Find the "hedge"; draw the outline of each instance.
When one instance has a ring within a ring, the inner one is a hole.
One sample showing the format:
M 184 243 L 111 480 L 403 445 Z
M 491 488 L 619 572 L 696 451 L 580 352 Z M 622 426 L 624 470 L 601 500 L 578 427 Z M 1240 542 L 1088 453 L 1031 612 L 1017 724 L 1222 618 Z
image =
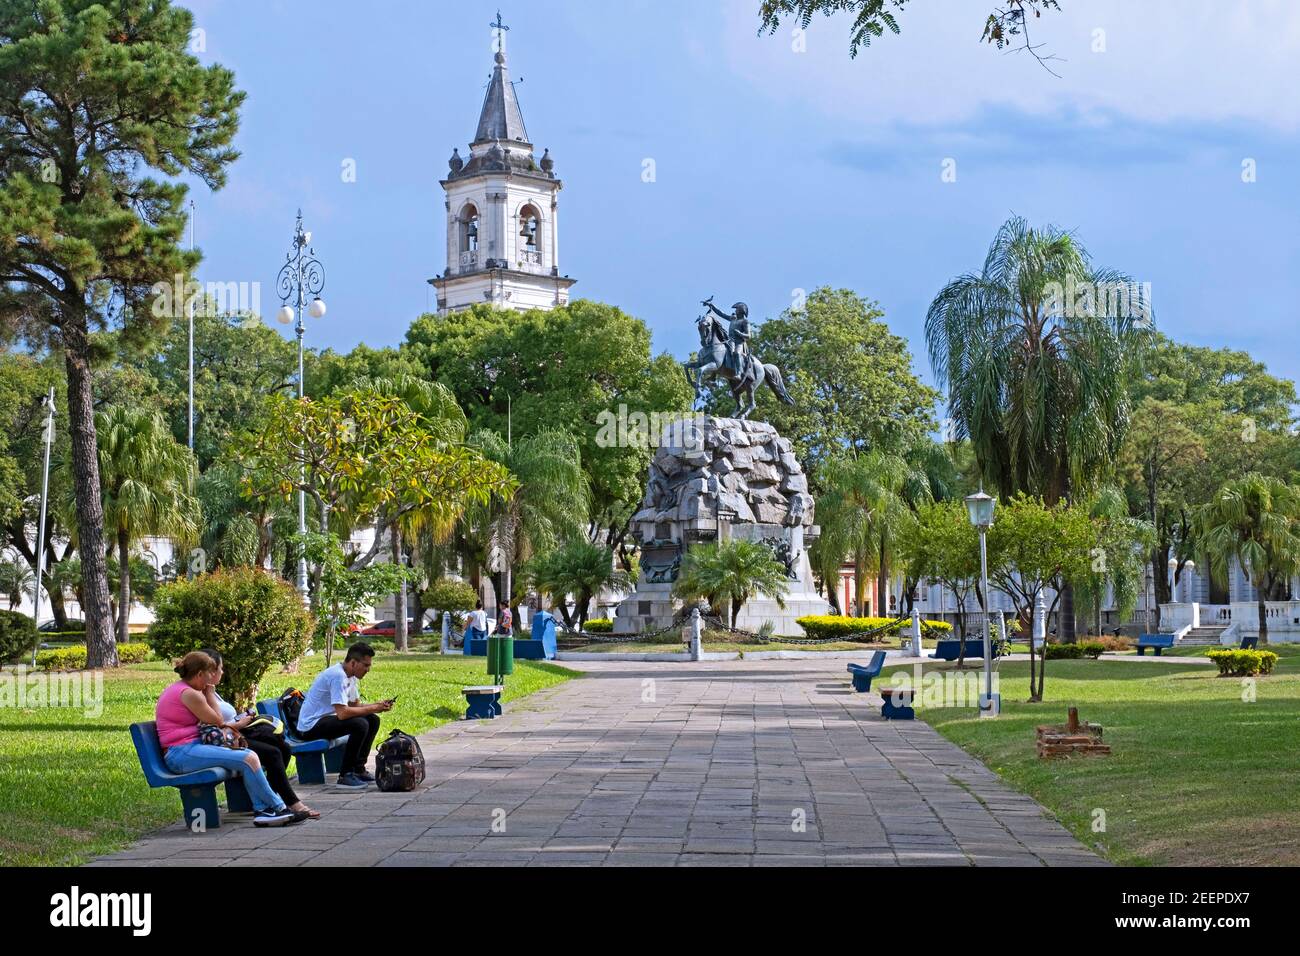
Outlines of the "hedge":
M 69 647 L 40 651 L 36 657 L 36 667 L 43 670 L 64 671 L 85 670 L 87 658 L 87 648 L 83 645 Z M 117 644 L 118 661 L 123 664 L 141 663 L 150 659 L 153 653 L 149 645 L 141 643 Z
M 888 627 L 882 634 L 896 634 L 910 626 L 907 619 L 900 621 L 896 618 L 878 617 L 857 617 L 830 615 L 811 615 L 795 619 L 810 639 L 836 639 Z M 921 625 L 925 636 L 947 636 L 952 630 L 952 625 L 942 621 L 922 620 Z
M 604 618 L 588 619 L 584 625 L 584 632 L 600 634 L 612 633 L 614 625 L 613 620 Z
M 5 610 L 0 612 L 0 663 L 8 662 L 30 652 L 36 644 L 37 636 L 35 624 L 27 615 Z
M 1095 641 L 1062 644 L 1048 643 L 1045 648 L 1045 659 L 1075 659 L 1090 658 L 1096 660 L 1106 649 L 1105 644 Z
M 1272 673 L 1279 656 L 1274 652 L 1267 651 L 1230 649 L 1208 651 L 1207 655 L 1218 667 L 1221 676 L 1243 676 L 1266 675 Z

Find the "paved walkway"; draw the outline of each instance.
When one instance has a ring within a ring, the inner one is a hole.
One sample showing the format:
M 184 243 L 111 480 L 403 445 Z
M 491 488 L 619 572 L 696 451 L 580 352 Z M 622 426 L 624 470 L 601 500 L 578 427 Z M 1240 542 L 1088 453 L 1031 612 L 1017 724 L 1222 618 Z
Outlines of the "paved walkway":
M 879 696 L 852 694 L 842 662 L 797 660 L 676 664 L 598 662 L 573 665 L 587 674 L 516 703 L 498 720 L 446 724 L 420 738 L 429 767 L 425 786 L 412 794 L 348 793 L 325 787 L 303 787 L 303 797 L 325 818 L 284 829 L 254 829 L 245 817 L 227 817 L 219 831 L 190 835 L 179 823 L 93 865 L 675 865 L 1086 865 L 1103 863 L 1030 800 L 922 722 L 884 722 L 879 716 Z

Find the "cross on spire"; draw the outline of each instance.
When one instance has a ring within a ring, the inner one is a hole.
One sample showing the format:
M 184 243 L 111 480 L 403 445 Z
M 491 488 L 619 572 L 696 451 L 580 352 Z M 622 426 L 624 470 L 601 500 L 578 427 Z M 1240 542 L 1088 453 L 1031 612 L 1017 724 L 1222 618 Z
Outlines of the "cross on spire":
M 497 18 L 495 23 L 490 23 L 489 26 L 494 28 L 499 31 L 507 31 L 511 28 L 503 24 L 501 12 L 498 9 L 497 14 Z

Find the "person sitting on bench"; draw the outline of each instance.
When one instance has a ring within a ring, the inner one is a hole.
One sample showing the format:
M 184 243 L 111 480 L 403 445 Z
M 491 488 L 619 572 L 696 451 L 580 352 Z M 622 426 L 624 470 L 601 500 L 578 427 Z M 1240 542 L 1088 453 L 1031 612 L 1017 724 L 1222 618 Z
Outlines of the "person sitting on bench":
M 306 813 L 309 819 L 319 819 L 321 814 L 305 805 L 293 789 L 289 781 L 286 768 L 292 754 L 291 749 L 283 734 L 273 732 L 273 727 L 268 723 L 261 723 L 263 732 L 257 728 L 249 728 L 256 721 L 266 722 L 268 718 L 260 717 L 254 712 L 238 714 L 235 707 L 214 693 L 217 705 L 225 721 L 225 725 L 244 734 L 250 751 L 257 755 L 272 789 L 280 796 L 291 811 Z M 217 684 L 221 681 L 224 671 L 224 659 L 218 650 L 209 647 L 202 650 L 217 663 Z
M 368 704 L 360 703 L 357 682 L 370 671 L 375 651 L 369 644 L 358 642 L 349 647 L 344 661 L 327 668 L 318 675 L 305 695 L 297 721 L 297 737 L 306 741 L 347 737 L 338 783 L 339 788 L 366 789 L 376 778 L 365 770 L 369 753 L 380 726 L 379 714 L 391 710 L 392 700 Z
M 250 750 L 237 750 L 200 742 L 200 723 L 225 727 L 226 721 L 217 704 L 215 687 L 220 677 L 219 665 L 212 657 L 200 651 L 191 651 L 174 667 L 179 679 L 163 692 L 156 706 L 156 725 L 165 765 L 174 774 L 186 774 L 213 767 L 218 767 L 240 773 L 254 809 L 254 825 L 261 827 L 299 823 L 308 818 L 307 812 L 292 812 L 269 784 L 257 754 Z

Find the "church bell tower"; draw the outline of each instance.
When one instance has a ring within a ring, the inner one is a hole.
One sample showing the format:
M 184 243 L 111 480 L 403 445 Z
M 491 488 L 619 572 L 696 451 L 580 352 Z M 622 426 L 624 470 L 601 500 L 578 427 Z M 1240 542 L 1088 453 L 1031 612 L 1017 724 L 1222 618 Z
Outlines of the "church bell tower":
M 446 178 L 440 181 L 446 197 L 446 271 L 429 282 L 437 290 L 439 314 L 462 310 L 478 303 L 519 310 L 554 308 L 568 303 L 569 288 L 577 281 L 560 274 L 558 262 L 558 195 L 562 187 L 548 149 L 537 160 L 522 118 L 515 87 L 506 70 L 505 27 L 499 16 L 492 26 L 496 37 L 494 65 L 467 160 L 454 149 Z

